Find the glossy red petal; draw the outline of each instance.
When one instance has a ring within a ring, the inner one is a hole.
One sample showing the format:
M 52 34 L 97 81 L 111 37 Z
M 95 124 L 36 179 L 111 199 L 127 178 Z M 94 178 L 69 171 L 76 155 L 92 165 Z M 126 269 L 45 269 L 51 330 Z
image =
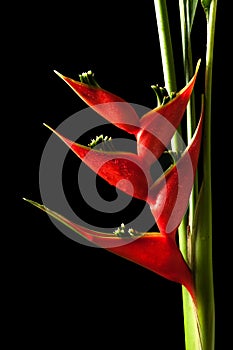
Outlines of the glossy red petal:
M 153 215 L 159 228 L 160 232 L 167 234 L 168 233 L 175 233 L 187 209 L 197 167 L 200 150 L 202 134 L 203 114 L 203 110 L 197 127 L 190 144 L 186 149 L 181 157 L 175 165 L 170 169 L 157 181 L 153 184 L 149 191 L 148 202 Z
M 173 236 L 163 235 L 159 233 L 148 233 L 138 239 L 131 242 L 128 244 L 107 249 L 116 254 L 148 269 L 172 281 L 177 282 L 185 286 L 195 301 L 195 295 L 191 271 L 184 260 L 177 246 Z
M 84 102 L 111 123 L 124 130 L 132 134 L 136 134 L 139 129 L 139 118 L 136 112 L 131 105 L 124 100 L 120 97 L 109 92 L 99 87 L 90 86 L 86 84 L 76 81 L 59 73 L 55 71 L 57 75 L 63 79 Z
M 166 148 L 179 125 L 181 121 L 194 87 L 196 79 L 200 64 L 200 60 L 199 59 L 196 69 L 195 73 L 193 77 L 187 85 L 178 93 L 174 99 L 162 106 L 160 106 L 152 110 L 147 113 L 141 118 L 140 123 L 141 131 L 137 135 L 138 148 L 138 152 L 139 156 L 144 157 L 151 157 L 148 153 L 148 150 L 153 153 L 154 157 L 158 159 Z M 155 160 L 152 158 L 151 163 Z
M 76 154 L 79 158 L 97 174 L 100 176 L 110 184 L 116 187 L 129 195 L 142 200 L 147 200 L 148 190 L 152 182 L 148 167 L 142 162 L 136 154 L 124 152 L 110 152 L 98 151 L 81 145 L 66 138 L 56 131 L 44 124 L 50 129 Z
M 191 271 L 185 262 L 179 250 L 173 237 L 162 235 L 159 233 L 146 233 L 139 237 L 135 238 L 123 238 L 117 237 L 113 234 L 107 234 L 91 230 L 81 226 L 67 219 L 63 216 L 33 201 L 25 199 L 30 203 L 47 213 L 49 215 L 65 225 L 82 237 L 94 244 L 130 261 L 135 263 L 160 275 L 167 279 L 184 285 L 187 289 L 195 302 L 195 295 Z

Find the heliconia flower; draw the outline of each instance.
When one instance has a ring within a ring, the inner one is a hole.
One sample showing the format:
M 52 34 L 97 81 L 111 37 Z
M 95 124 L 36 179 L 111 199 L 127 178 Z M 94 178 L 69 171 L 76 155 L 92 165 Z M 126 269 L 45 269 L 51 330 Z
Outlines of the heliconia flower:
M 180 251 L 176 241 L 176 235 L 177 229 L 187 209 L 188 203 L 194 180 L 200 151 L 203 119 L 203 109 L 195 132 L 189 144 L 176 163 L 171 165 L 153 184 L 151 173 L 151 164 L 161 156 L 180 123 L 194 86 L 200 62 L 199 61 L 194 75 L 190 82 L 174 98 L 164 105 L 159 106 L 145 115 L 140 119 L 130 104 L 118 97 L 100 88 L 94 80 L 92 74 L 82 77 L 81 82 L 77 82 L 58 73 L 86 103 L 112 123 L 130 133 L 135 135 L 137 142 L 137 154 L 126 152 L 106 151 L 80 145 L 62 135 L 57 131 L 46 125 L 50 129 L 90 168 L 110 184 L 118 188 L 124 192 L 148 203 L 160 232 L 149 232 L 129 237 L 121 237 L 115 233 L 108 234 L 94 231 L 79 225 L 42 205 L 32 201 L 26 200 L 44 211 L 92 243 L 109 251 L 144 267 L 170 280 L 181 284 L 186 287 L 195 302 L 195 290 L 191 271 Z
M 63 216 L 31 200 L 25 199 L 27 201 L 45 212 L 49 215 L 65 225 L 78 234 L 87 240 L 100 247 L 119 256 L 137 264 L 171 281 L 182 284 L 187 289 L 196 304 L 195 294 L 195 290 L 191 271 L 183 258 L 181 253 L 176 243 L 174 236 L 170 235 L 166 235 L 156 232 L 145 233 L 135 237 L 125 238 L 118 237 L 113 233 L 108 234 L 94 231 L 79 225 L 67 219 Z
M 159 106 L 147 113 L 140 119 L 133 107 L 123 99 L 110 92 L 103 89 L 97 84 L 91 71 L 80 76 L 81 82 L 74 80 L 55 71 L 56 74 L 63 79 L 86 104 L 91 107 L 108 121 L 131 134 L 134 134 L 137 140 L 138 153 L 139 157 L 146 158 L 143 156 L 147 155 L 147 160 L 150 164 L 161 156 L 180 123 L 193 90 L 200 64 L 200 59 L 197 64 L 195 74 L 188 84 L 170 101 L 164 105 Z M 155 155 L 151 158 L 151 152 Z

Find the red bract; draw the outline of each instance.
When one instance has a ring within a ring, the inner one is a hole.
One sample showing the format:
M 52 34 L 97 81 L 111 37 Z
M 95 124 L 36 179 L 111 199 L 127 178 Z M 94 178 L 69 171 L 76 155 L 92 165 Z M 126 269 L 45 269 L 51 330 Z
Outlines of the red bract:
M 125 101 L 120 97 L 113 94 L 99 87 L 94 86 L 86 84 L 76 81 L 61 74 L 56 71 L 54 72 L 65 81 L 78 95 L 86 103 L 107 120 L 115 125 L 120 128 L 132 134 L 136 134 L 138 132 L 140 124 L 138 115 L 131 105 Z
M 110 184 L 118 188 L 128 194 L 142 200 L 147 200 L 148 190 L 152 182 L 148 167 L 136 154 L 124 152 L 111 152 L 99 151 L 76 143 L 66 138 L 56 131 L 48 127 L 79 157 L 79 158 L 95 172 Z
M 158 159 L 161 155 L 170 141 L 181 121 L 185 111 L 187 104 L 189 100 L 194 87 L 200 63 L 199 61 L 196 68 L 196 71 L 193 77 L 190 81 L 181 91 L 176 94 L 176 97 L 164 105 L 162 105 L 150 111 L 143 116 L 140 121 L 140 130 L 135 137 L 137 137 L 138 151 L 139 156 L 144 157 L 148 156 L 149 158 L 148 150 Z M 150 161 L 153 162 L 153 159 Z
M 184 285 L 191 295 L 195 303 L 195 295 L 191 271 L 184 260 L 177 246 L 175 239 L 171 236 L 166 235 L 166 236 L 159 233 L 148 233 L 128 244 L 111 248 L 106 248 L 111 252 L 129 260 L 150 270 L 170 280 Z
M 189 292 L 195 303 L 195 293 L 191 271 L 185 262 L 172 235 L 163 235 L 159 233 L 147 233 L 135 238 L 121 238 L 114 235 L 113 233 L 109 234 L 93 231 L 87 228 L 81 226 L 71 221 L 59 214 L 33 201 L 27 200 L 29 202 L 44 211 L 49 215 L 67 226 L 81 236 L 94 244 L 128 260 L 146 268 L 170 280 L 184 285 Z

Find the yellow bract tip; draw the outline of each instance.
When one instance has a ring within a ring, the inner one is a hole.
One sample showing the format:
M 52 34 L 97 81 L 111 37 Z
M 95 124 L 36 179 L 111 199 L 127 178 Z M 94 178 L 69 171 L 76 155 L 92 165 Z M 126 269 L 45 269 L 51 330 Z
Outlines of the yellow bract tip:
M 54 129 L 53 129 L 48 125 L 45 123 L 42 124 L 49 129 L 53 132 L 54 132 Z
M 64 76 L 62 74 L 55 70 L 53 70 L 55 74 L 57 74 L 60 78 L 64 79 Z

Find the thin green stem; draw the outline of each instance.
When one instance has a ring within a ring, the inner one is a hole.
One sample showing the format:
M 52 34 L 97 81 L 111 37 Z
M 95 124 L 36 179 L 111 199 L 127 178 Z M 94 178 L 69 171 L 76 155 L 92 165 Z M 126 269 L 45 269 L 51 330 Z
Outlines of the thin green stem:
M 161 54 L 163 70 L 165 86 L 170 96 L 170 92 L 176 92 L 177 88 L 176 82 L 175 67 L 173 53 L 171 37 L 169 24 L 168 13 L 166 4 L 166 0 L 154 0 L 155 9 L 157 24 L 159 38 Z
M 196 289 L 196 293 L 198 304 L 198 315 L 202 332 L 203 350 L 214 350 L 215 336 L 215 310 L 214 295 L 213 272 L 212 249 L 212 197 L 211 174 L 211 116 L 212 94 L 212 79 L 213 63 L 214 41 L 216 17 L 217 5 L 217 0 L 212 0 L 207 13 L 207 44 L 206 59 L 205 82 L 205 114 L 203 136 L 203 181 L 199 199 L 196 222 L 195 260 L 194 268 Z
M 206 60 L 205 83 L 205 114 L 204 137 L 204 143 L 203 152 L 205 160 L 204 165 L 204 177 L 208 178 L 209 186 L 210 198 L 211 200 L 211 181 L 210 183 L 211 175 L 211 117 L 212 95 L 212 82 L 213 60 L 214 43 L 215 29 L 216 16 L 217 6 L 217 0 L 212 0 L 211 2 L 208 21 L 207 26 L 207 43 Z
M 193 75 L 193 68 L 192 47 L 191 38 L 192 18 L 190 18 L 190 1 L 183 0 L 179 0 L 180 19 L 181 29 L 182 44 L 183 54 L 183 60 L 185 80 L 187 84 Z M 196 121 L 195 98 L 194 91 L 192 94 L 186 110 L 187 120 L 187 143 L 190 142 L 196 127 Z M 196 173 L 193 189 L 190 196 L 189 205 L 189 217 L 188 224 L 192 229 L 195 206 L 196 201 L 198 193 L 198 177 Z M 192 14 L 194 17 L 195 11 L 194 9 Z
M 155 9 L 157 24 L 159 38 L 161 55 L 162 61 L 163 71 L 165 86 L 170 96 L 171 92 L 176 92 L 177 90 L 176 76 L 172 43 L 169 22 L 166 0 L 154 0 Z M 180 138 L 179 134 L 181 134 L 181 128 L 179 127 L 173 137 L 171 142 L 172 150 L 178 153 L 182 148 L 181 136 Z

